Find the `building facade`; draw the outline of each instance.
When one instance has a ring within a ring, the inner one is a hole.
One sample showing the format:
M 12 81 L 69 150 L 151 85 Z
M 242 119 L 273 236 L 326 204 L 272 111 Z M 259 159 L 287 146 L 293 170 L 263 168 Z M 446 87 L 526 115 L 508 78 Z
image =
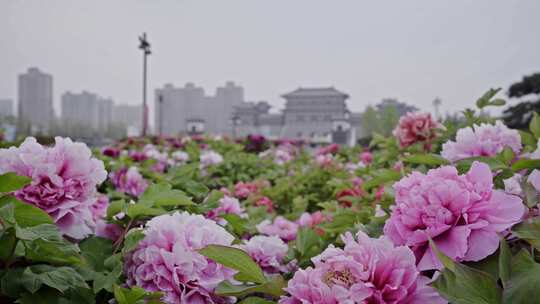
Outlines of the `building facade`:
M 236 85 L 232 82 L 227 82 L 225 86 L 217 88 L 215 95 L 206 95 L 204 89 L 188 82 L 184 87 L 176 87 L 171 84 L 167 84 L 162 88 L 156 89 L 155 94 L 155 133 L 167 136 L 176 135 L 189 132 L 190 128 L 195 120 L 198 124 L 203 124 L 205 133 L 231 135 L 233 130 L 231 121 L 233 114 L 233 108 L 244 102 L 244 91 L 242 87 Z
M 0 99 L 0 117 L 9 117 L 14 115 L 13 108 L 13 100 L 11 99 Z
M 112 121 L 116 124 L 122 125 L 127 128 L 131 132 L 127 132 L 134 135 L 138 135 L 141 129 L 142 123 L 142 107 L 138 105 L 119 104 L 113 106 L 112 115 Z
M 41 72 L 38 68 L 32 67 L 26 73 L 18 75 L 18 117 L 22 124 L 30 127 L 30 133 L 42 133 L 47 134 L 50 128 L 54 118 L 53 101 L 53 79 L 51 75 Z
M 103 133 L 107 131 L 112 122 L 112 119 L 114 103 L 111 98 L 103 98 L 94 93 L 84 91 L 80 93 L 75 93 L 67 92 L 63 94 L 61 99 L 62 121 L 65 126 L 74 126 L 76 125 L 90 128 L 101 133 Z
M 350 96 L 331 87 L 325 88 L 300 88 L 282 96 L 286 101 L 284 110 L 280 113 L 269 113 L 270 107 L 267 102 L 245 102 L 235 107 L 233 112 L 235 133 L 239 136 L 245 136 L 249 134 L 260 134 L 270 138 L 284 138 L 302 140 L 318 143 L 328 143 L 333 142 L 352 146 L 356 141 L 357 136 L 361 133 L 361 113 L 350 113 L 345 102 Z

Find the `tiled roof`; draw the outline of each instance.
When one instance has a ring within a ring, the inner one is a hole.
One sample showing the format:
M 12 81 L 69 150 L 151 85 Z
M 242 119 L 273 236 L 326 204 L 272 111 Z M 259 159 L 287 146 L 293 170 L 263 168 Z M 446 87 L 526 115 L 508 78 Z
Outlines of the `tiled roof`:
M 347 98 L 350 97 L 345 93 L 341 92 L 332 87 L 307 88 L 301 88 L 301 87 L 289 93 L 283 95 L 281 96 L 285 98 L 290 97 L 298 97 L 325 96 L 339 96 Z

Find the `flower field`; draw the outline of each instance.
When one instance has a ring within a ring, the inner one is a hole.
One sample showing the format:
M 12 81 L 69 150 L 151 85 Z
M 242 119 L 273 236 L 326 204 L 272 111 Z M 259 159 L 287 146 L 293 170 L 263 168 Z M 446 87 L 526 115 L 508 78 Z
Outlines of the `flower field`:
M 463 120 L 439 123 L 426 113 L 409 113 L 403 116 L 391 137 L 374 136 L 369 146 L 348 148 L 335 145 L 312 147 L 307 143 L 286 140 L 270 141 L 259 135 L 237 140 L 204 136 L 169 138 L 130 138 L 94 151 L 82 143 L 58 137 L 52 145 L 44 146 L 31 137 L 0 152 L 0 303 L 185 303 L 303 304 L 310 303 L 540 303 L 540 209 L 540 117 L 535 113 L 528 130 L 511 130 L 500 121 L 479 114 L 482 108 L 501 105 L 501 99 L 493 99 L 498 90 L 490 90 L 476 102 L 476 109 L 466 109 Z

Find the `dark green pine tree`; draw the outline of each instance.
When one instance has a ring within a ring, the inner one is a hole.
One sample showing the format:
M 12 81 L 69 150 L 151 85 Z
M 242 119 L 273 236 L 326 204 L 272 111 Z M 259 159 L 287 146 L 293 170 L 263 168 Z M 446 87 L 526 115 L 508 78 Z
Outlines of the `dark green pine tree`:
M 533 112 L 540 112 L 540 72 L 529 76 L 525 76 L 521 81 L 511 85 L 507 93 L 510 98 L 518 98 L 529 95 L 535 95 L 534 100 L 524 101 L 508 108 L 503 113 L 503 119 L 506 125 L 512 128 L 521 129 L 526 129 L 533 115 Z

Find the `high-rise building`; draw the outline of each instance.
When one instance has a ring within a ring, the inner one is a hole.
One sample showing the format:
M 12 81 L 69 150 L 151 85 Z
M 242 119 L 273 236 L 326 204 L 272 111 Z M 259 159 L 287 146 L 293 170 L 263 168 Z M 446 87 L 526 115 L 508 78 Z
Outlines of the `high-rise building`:
M 111 98 L 103 98 L 96 94 L 85 91 L 78 93 L 67 92 L 63 94 L 61 104 L 63 125 L 68 128 L 78 128 L 81 130 L 80 134 L 89 134 L 88 131 L 97 132 L 100 134 L 105 134 L 111 127 L 114 103 Z M 91 130 L 84 130 L 85 127 Z
M 32 67 L 26 73 L 18 75 L 18 112 L 19 120 L 25 125 L 30 127 L 30 132 L 35 133 L 48 133 L 52 122 L 54 118 L 53 101 L 53 79 L 51 75 L 41 72 L 38 68 Z
M 140 130 L 142 123 L 142 107 L 138 105 L 121 104 L 113 106 L 112 117 L 112 121 L 116 124 L 122 125 L 127 128 Z
M 0 99 L 0 117 L 7 117 L 12 116 L 14 115 L 13 110 L 13 100 L 11 99 Z
M 192 83 L 188 83 L 184 87 L 178 88 L 170 84 L 156 90 L 155 93 L 155 125 L 156 133 L 164 135 L 174 135 L 188 132 L 188 125 L 195 121 L 204 126 L 204 132 L 214 134 L 232 134 L 233 130 L 231 120 L 233 112 L 235 106 L 241 105 L 244 101 L 244 91 L 242 87 L 236 85 L 232 82 L 227 82 L 225 86 L 217 88 L 215 95 L 211 96 L 206 95 L 204 89 L 196 86 Z

